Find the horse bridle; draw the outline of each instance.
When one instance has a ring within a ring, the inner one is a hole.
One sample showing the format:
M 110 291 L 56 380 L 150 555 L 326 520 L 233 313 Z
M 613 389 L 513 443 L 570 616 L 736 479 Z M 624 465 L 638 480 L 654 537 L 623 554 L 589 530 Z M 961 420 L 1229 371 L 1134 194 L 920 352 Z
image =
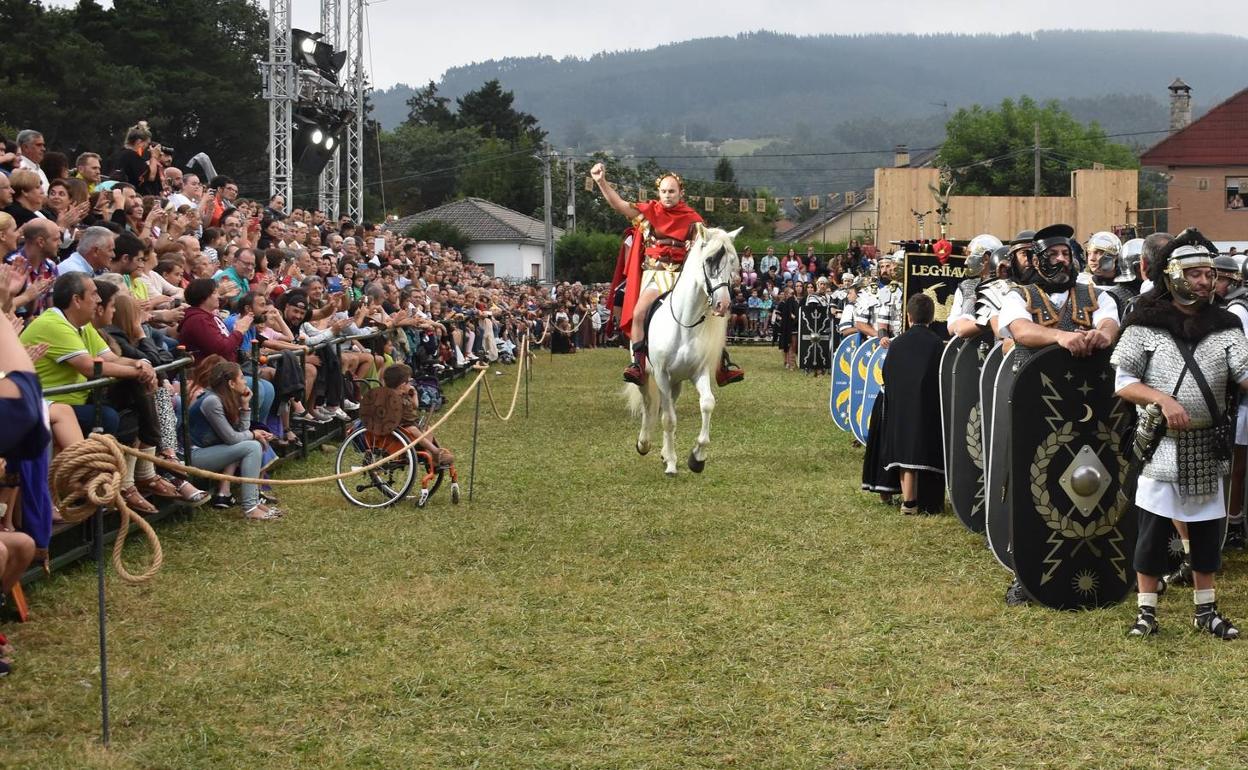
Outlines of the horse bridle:
M 731 281 L 721 281 L 714 284 L 708 268 L 711 262 L 718 261 L 724 257 L 725 247 L 721 246 L 712 256 L 704 259 L 702 264 L 704 286 L 707 298 L 707 311 L 714 307 L 714 301 L 713 296 L 715 291 L 722 287 L 731 290 Z M 696 327 L 706 320 L 708 314 L 705 310 L 701 317 L 692 324 L 688 325 L 682 323 L 676 315 L 671 303 L 667 302 L 670 313 L 675 323 L 682 328 L 691 329 Z

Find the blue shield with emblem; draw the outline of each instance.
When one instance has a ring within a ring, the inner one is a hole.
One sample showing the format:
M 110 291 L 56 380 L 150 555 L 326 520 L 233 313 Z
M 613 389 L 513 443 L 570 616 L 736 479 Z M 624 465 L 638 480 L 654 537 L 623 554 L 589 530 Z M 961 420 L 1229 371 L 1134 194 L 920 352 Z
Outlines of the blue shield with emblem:
M 835 352 L 833 361 L 829 407 L 832 418 L 837 427 L 844 431 L 850 431 L 850 391 L 852 380 L 852 362 L 854 353 L 861 342 L 863 336 L 859 333 L 854 333 L 842 340 Z
M 855 350 L 851 363 L 850 408 L 850 431 L 859 442 L 865 444 L 866 434 L 862 427 L 869 417 L 869 408 L 865 412 L 866 402 L 866 388 L 869 377 L 868 365 L 879 344 L 878 339 L 871 339 L 866 341 Z

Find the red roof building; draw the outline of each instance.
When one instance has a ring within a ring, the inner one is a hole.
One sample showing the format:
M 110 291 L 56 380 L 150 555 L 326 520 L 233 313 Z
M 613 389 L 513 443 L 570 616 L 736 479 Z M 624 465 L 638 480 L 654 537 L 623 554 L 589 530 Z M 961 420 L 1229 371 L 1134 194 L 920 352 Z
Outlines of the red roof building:
M 1172 133 L 1141 156 L 1142 166 L 1165 170 L 1168 175 L 1169 224 L 1173 232 L 1193 225 L 1213 240 L 1248 240 L 1248 89 L 1243 90 L 1213 108 L 1198 120 L 1190 123 L 1190 88 L 1180 79 L 1170 86 Z

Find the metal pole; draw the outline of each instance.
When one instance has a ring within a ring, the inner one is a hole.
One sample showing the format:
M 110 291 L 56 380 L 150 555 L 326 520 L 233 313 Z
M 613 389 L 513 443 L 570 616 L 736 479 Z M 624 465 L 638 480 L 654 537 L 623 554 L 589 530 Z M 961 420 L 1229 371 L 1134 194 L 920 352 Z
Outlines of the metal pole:
M 568 232 L 575 232 L 577 223 L 576 220 L 576 200 L 575 177 L 575 162 L 570 158 L 566 161 L 567 181 L 567 212 L 566 228 Z
M 531 372 L 529 365 L 529 354 L 527 344 L 526 344 L 523 356 L 520 363 L 524 367 L 523 372 L 525 387 L 525 413 L 526 419 L 529 415 L 529 380 Z
M 543 180 L 545 241 L 544 256 L 544 279 L 554 284 L 553 257 L 554 244 L 552 212 L 553 201 L 552 190 L 551 150 L 549 144 L 544 144 L 543 149 Z
M 1034 159 L 1034 169 L 1033 196 L 1039 197 L 1041 193 L 1041 166 L 1040 143 L 1040 127 L 1038 121 L 1034 123 L 1034 143 L 1033 147 Z
M 477 453 L 479 418 L 480 410 L 481 383 L 479 379 L 476 388 L 476 400 L 474 417 L 470 474 L 470 481 L 468 499 L 470 503 L 473 499 L 473 493 L 475 482 L 475 470 Z
M 110 743 L 110 718 L 106 621 L 105 572 L 103 548 L 104 532 L 103 521 L 106 509 L 99 507 L 94 514 L 93 554 L 96 563 L 97 581 L 97 609 L 100 678 L 101 692 L 101 735 L 103 746 L 108 747 Z M 93 407 L 93 424 L 92 433 L 102 432 L 102 407 L 101 388 L 96 387 L 92 392 Z M 95 359 L 93 367 L 93 380 L 102 378 L 103 360 Z M 121 525 L 128 526 L 128 522 L 123 517 Z

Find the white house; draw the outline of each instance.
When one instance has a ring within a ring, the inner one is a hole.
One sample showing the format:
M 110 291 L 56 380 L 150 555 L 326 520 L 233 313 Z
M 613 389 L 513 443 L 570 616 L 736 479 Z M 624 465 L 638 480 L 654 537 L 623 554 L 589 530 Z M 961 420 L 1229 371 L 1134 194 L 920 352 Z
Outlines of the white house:
M 536 278 L 542 281 L 548 279 L 543 270 L 544 222 L 494 203 L 478 198 L 469 197 L 403 218 L 387 227 L 401 235 L 417 224 L 435 220 L 454 225 L 470 239 L 466 252 L 466 257 L 484 268 L 489 275 L 512 279 Z M 554 227 L 554 239 L 558 240 L 563 234 L 562 229 Z

